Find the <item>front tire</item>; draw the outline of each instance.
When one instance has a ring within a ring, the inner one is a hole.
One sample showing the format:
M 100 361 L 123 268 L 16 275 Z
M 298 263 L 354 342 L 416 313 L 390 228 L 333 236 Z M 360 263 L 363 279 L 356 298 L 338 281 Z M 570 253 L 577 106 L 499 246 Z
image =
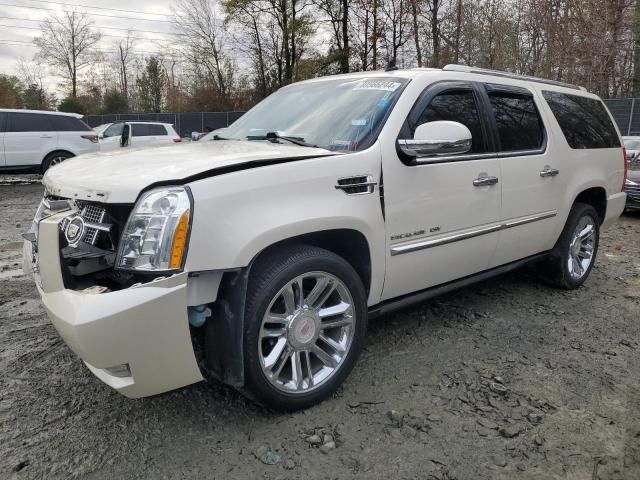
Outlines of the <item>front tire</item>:
M 594 265 L 599 243 L 599 229 L 600 223 L 598 215 L 593 206 L 581 203 L 575 203 L 571 209 L 565 226 L 546 264 L 545 273 L 546 278 L 552 285 L 566 289 L 574 289 L 583 284 L 588 277 Z
M 311 246 L 300 245 L 280 248 L 269 253 L 254 264 L 249 281 L 246 309 L 244 348 L 246 389 L 257 401 L 269 407 L 282 410 L 294 410 L 308 407 L 321 401 L 333 393 L 349 374 L 361 352 L 365 342 L 367 323 L 366 294 L 360 278 L 351 265 L 342 258 L 326 250 Z

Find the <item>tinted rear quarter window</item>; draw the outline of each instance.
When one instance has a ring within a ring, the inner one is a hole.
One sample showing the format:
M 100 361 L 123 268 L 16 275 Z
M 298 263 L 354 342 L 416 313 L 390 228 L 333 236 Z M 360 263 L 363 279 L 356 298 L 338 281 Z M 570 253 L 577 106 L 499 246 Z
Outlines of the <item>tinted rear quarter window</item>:
M 163 125 L 153 124 L 132 124 L 133 130 L 132 136 L 162 136 L 167 135 L 167 131 Z
M 544 128 L 534 101 L 530 94 L 525 94 L 497 91 L 490 91 L 489 96 L 499 136 L 501 151 L 519 151 L 536 150 L 541 148 L 544 140 Z
M 0 133 L 4 132 L 6 127 L 6 120 L 7 114 L 3 112 L 0 112 Z
M 37 132 L 52 131 L 54 130 L 50 120 L 50 115 L 45 114 L 25 113 L 17 113 L 9 112 L 8 119 L 8 125 L 7 132 Z
M 621 146 L 617 132 L 603 103 L 599 100 L 576 95 L 548 91 L 544 91 L 543 95 L 555 117 L 570 147 L 574 149 L 584 149 L 613 148 Z
M 65 131 L 91 131 L 90 127 L 84 123 L 81 119 L 69 116 L 59 115 L 50 115 L 50 120 L 53 126 L 54 130 L 62 132 Z

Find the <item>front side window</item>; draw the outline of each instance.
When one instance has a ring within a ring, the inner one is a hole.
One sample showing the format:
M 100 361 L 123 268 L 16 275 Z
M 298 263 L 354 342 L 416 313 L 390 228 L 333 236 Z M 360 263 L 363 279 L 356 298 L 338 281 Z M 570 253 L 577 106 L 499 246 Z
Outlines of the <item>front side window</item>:
M 52 131 L 53 127 L 49 119 L 49 115 L 44 114 L 26 113 L 16 113 L 10 112 L 9 116 L 7 132 L 43 132 Z
M 441 93 L 434 97 L 419 118 L 416 126 L 429 122 L 445 120 L 457 122 L 467 126 L 471 133 L 472 137 L 472 147 L 469 153 L 485 153 L 486 149 L 480 118 L 473 91 L 469 89 L 463 89 L 461 90 L 452 90 Z
M 122 135 L 125 123 L 115 123 L 108 127 L 103 133 L 104 138 L 110 137 L 114 137 L 118 136 L 118 137 Z
M 613 148 L 621 146 L 618 134 L 602 101 L 596 99 L 575 95 L 549 91 L 544 91 L 543 95 L 555 117 L 571 149 L 584 149 Z
M 488 96 L 492 107 L 501 146 L 500 150 L 506 152 L 536 150 L 542 147 L 544 140 L 544 128 L 532 96 L 525 94 L 496 91 L 491 91 Z
M 244 140 L 264 140 L 269 136 L 275 143 L 290 144 L 284 139 L 275 139 L 272 134 L 291 137 L 298 141 L 336 151 L 359 151 L 369 147 L 375 140 L 396 100 L 409 80 L 404 78 L 390 77 L 347 78 L 323 80 L 315 82 L 296 84 L 280 89 L 250 110 L 221 133 L 219 137 Z M 210 134 L 203 140 L 213 140 L 216 136 Z

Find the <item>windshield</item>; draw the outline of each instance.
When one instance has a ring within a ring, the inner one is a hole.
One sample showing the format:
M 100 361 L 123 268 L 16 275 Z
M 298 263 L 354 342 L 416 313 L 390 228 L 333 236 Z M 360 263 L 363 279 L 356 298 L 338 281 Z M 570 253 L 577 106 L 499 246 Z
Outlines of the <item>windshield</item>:
M 289 143 L 284 137 L 289 137 L 308 144 L 335 151 L 357 151 L 365 149 L 375 141 L 387 115 L 409 79 L 393 77 L 371 77 L 367 78 L 347 79 L 345 78 L 293 85 L 279 90 L 258 104 L 230 126 L 222 131 L 211 132 L 204 140 L 214 140 L 216 135 L 225 139 L 254 140 L 267 140 L 285 144 Z

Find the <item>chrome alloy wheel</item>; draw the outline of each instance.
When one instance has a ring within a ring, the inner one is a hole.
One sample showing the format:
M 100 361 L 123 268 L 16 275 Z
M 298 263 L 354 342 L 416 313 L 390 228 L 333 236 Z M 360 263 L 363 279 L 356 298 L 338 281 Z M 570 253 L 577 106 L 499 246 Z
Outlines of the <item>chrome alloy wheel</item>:
M 579 221 L 573 233 L 569 248 L 568 265 L 568 270 L 572 278 L 578 280 L 584 276 L 592 262 L 596 239 L 596 227 L 593 218 L 585 215 Z
M 335 375 L 344 362 L 353 341 L 356 320 L 353 305 L 353 299 L 345 284 L 338 278 L 326 272 L 316 271 L 303 274 L 288 282 L 271 300 L 262 321 L 259 337 L 259 357 L 264 375 L 279 390 L 296 394 L 306 393 L 318 387 Z

